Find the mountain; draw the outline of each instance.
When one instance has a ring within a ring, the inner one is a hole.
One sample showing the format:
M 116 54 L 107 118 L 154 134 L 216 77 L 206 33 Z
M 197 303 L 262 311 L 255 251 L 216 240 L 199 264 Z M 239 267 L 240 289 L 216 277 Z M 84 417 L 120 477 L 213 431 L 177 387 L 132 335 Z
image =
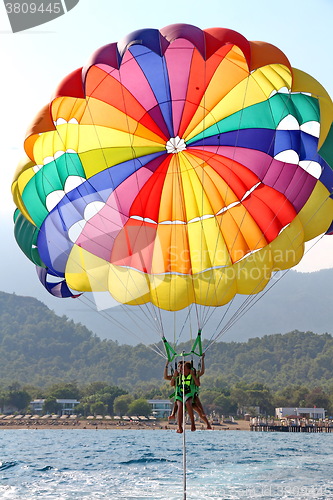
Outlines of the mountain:
M 102 340 L 81 324 L 76 324 L 65 316 L 59 317 L 45 305 L 35 298 L 19 296 L 0 292 L 0 380 L 5 382 L 16 381 L 27 384 L 31 383 L 42 386 L 53 383 L 58 380 L 87 382 L 103 380 L 108 381 L 117 381 L 129 374 L 134 369 L 137 379 L 142 379 L 143 375 L 148 366 L 150 372 L 150 377 L 159 377 L 163 369 L 163 360 L 157 357 L 155 353 L 141 344 L 133 347 L 122 345 L 110 340 Z M 142 349 L 144 353 L 145 363 L 142 365 Z M 157 370 L 156 366 L 158 361 L 161 365 Z
M 223 326 L 230 321 L 236 321 L 229 330 L 221 336 L 219 340 L 240 342 L 256 337 L 277 333 L 286 333 L 294 330 L 309 331 L 316 333 L 333 333 L 333 324 L 331 311 L 333 302 L 333 269 L 329 269 L 311 273 L 299 273 L 291 270 L 283 274 L 277 274 L 268 285 L 262 294 L 250 297 L 238 295 L 232 303 L 227 306 L 213 309 L 211 318 L 203 330 L 208 336 L 212 335 L 216 336 Z M 159 340 L 159 335 L 154 333 L 155 321 L 160 318 L 146 306 L 138 308 L 119 306 L 97 312 L 93 302 L 89 301 L 88 306 L 83 304 L 84 298 L 78 300 L 71 300 L 71 310 L 67 310 L 65 314 L 74 319 L 83 323 L 102 338 L 116 339 L 122 342 L 133 344 L 140 342 L 151 343 Z M 189 311 L 180 311 L 175 314 L 162 312 L 161 316 L 164 330 L 168 339 L 171 332 L 173 339 L 174 324 L 177 320 L 176 332 L 182 330 L 183 334 L 180 340 L 188 340 L 190 331 L 195 331 L 197 323 L 196 316 L 196 307 L 192 307 L 192 325 L 188 322 L 184 325 Z M 129 325 L 129 333 L 118 325 Z M 245 309 L 238 311 L 242 304 Z M 153 319 L 146 316 L 153 315 Z M 59 307 L 59 299 L 56 305 Z
M 111 340 L 101 339 L 81 324 L 76 324 L 65 316 L 59 317 L 38 299 L 0 292 L 0 379 L 2 383 L 18 382 L 40 386 L 50 385 L 58 381 L 76 381 L 81 384 L 97 381 L 102 381 L 128 389 L 145 384 L 161 385 L 164 363 L 164 359 L 159 356 L 148 346 L 141 344 L 135 346 L 121 345 Z M 250 383 L 259 381 L 273 388 L 305 383 L 310 386 L 322 385 L 328 387 L 333 385 L 333 337 L 327 333 L 320 335 L 308 331 L 302 332 L 296 330 L 283 335 L 279 334 L 267 335 L 262 338 L 253 338 L 245 342 L 217 342 L 208 349 L 206 359 L 206 379 L 214 381 L 222 379 L 230 385 L 242 380 Z M 178 346 L 179 352 L 188 351 L 190 347 L 190 342 Z M 164 349 L 161 342 L 158 347 Z
M 243 302 L 248 300 L 246 296 L 237 296 L 231 306 L 215 309 L 209 322 L 204 329 L 207 336 L 216 335 L 219 331 L 235 314 L 236 322 L 219 340 L 241 342 L 254 337 L 261 337 L 268 334 L 289 332 L 297 329 L 301 331 L 311 331 L 317 333 L 333 333 L 333 324 L 331 315 L 333 296 L 333 268 L 310 273 L 301 273 L 291 270 L 283 274 L 279 274 L 272 279 L 258 300 L 258 296 L 253 296 L 245 313 L 236 312 Z M 123 343 L 134 345 L 141 342 L 151 343 L 160 341 L 160 334 L 156 332 L 159 322 L 158 311 L 152 311 L 147 307 L 138 308 L 119 306 L 108 308 L 108 303 L 104 304 L 99 294 L 85 294 L 77 299 L 58 299 L 48 294 L 39 283 L 33 269 L 29 267 L 31 274 L 22 282 L 19 277 L 20 273 L 14 273 L 12 280 L 17 291 L 23 289 L 22 295 L 35 295 L 57 313 L 82 324 L 103 339 L 111 339 Z M 177 330 L 184 332 L 180 340 L 188 340 L 190 330 L 196 330 L 196 310 L 192 308 L 194 318 L 191 327 L 188 322 L 184 325 L 188 311 L 181 311 L 175 315 L 162 313 L 163 326 L 166 337 L 173 338 L 175 329 L 174 324 L 177 320 Z

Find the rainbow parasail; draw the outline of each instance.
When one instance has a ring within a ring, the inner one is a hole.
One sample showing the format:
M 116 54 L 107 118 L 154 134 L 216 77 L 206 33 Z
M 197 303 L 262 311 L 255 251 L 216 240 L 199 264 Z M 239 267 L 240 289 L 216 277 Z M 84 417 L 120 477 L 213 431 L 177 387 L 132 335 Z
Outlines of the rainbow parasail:
M 86 65 L 67 76 L 58 86 L 50 103 L 39 112 L 28 131 L 24 145 L 28 158 L 19 165 L 12 186 L 15 203 L 15 236 L 20 247 L 36 266 L 40 281 L 55 296 L 72 296 L 87 291 L 108 291 L 120 303 L 134 305 L 150 302 L 162 309 L 176 311 L 193 303 L 208 306 L 222 306 L 238 294 L 254 294 L 264 289 L 275 271 L 287 269 L 297 264 L 303 256 L 305 242 L 321 234 L 330 233 L 333 219 L 333 104 L 325 89 L 309 75 L 292 67 L 282 51 L 269 43 L 249 41 L 235 31 L 219 28 L 202 30 L 191 25 L 179 24 L 160 29 L 144 29 L 132 33 L 120 42 L 107 45 L 96 51 Z

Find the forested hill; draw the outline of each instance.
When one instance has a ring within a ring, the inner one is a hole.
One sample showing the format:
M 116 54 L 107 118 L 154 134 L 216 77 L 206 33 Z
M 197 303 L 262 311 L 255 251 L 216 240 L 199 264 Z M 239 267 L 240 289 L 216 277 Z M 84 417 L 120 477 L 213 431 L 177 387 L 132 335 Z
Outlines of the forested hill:
M 333 268 L 309 273 L 302 273 L 291 270 L 274 275 L 260 298 L 260 294 L 251 300 L 251 306 L 244 315 L 238 315 L 238 320 L 223 336 L 220 340 L 243 342 L 255 336 L 260 337 L 270 334 L 291 332 L 296 329 L 303 331 L 311 331 L 319 334 L 327 332 L 333 334 L 332 309 L 333 285 Z M 11 283 L 10 288 L 0 288 L 8 293 L 15 289 L 21 295 L 27 295 L 37 297 L 58 314 L 65 315 L 76 322 L 80 322 L 100 337 L 117 340 L 122 343 L 133 345 L 139 341 L 137 336 L 133 336 L 120 327 L 119 324 L 129 324 L 129 316 L 124 307 L 114 305 L 108 310 L 104 299 L 99 299 L 99 294 L 89 297 L 84 295 L 77 299 L 57 299 L 46 292 L 33 272 L 23 288 L 22 280 L 18 279 L 21 271 L 17 270 L 14 277 L 12 272 L 7 278 L 2 274 L 2 285 L 6 287 L 6 281 Z M 219 308 L 212 316 L 207 326 L 212 333 L 219 324 L 222 315 L 225 324 L 237 314 L 238 308 L 248 300 L 246 296 L 239 295 L 225 307 Z M 163 316 L 163 323 L 166 331 L 173 331 L 174 325 L 174 318 L 168 321 L 168 317 Z M 181 323 L 186 317 L 187 312 L 178 311 L 177 318 Z M 152 334 L 146 342 L 154 342 L 157 338 Z M 142 313 L 146 322 L 145 307 L 140 307 Z M 97 308 L 93 305 L 98 299 L 102 302 Z M 137 321 L 135 321 L 134 331 L 139 330 Z M 118 321 L 110 322 L 110 315 Z M 131 325 L 128 329 L 133 332 Z
M 3 383 L 18 382 L 43 386 L 62 380 L 67 381 L 76 381 L 81 384 L 93 381 L 103 381 L 125 387 L 132 387 L 136 384 L 151 382 L 157 385 L 162 383 L 164 360 L 142 344 L 135 346 L 120 345 L 116 342 L 109 340 L 102 340 L 80 324 L 76 324 L 64 316 L 60 317 L 36 299 L 0 292 L 0 379 Z M 229 342 L 216 343 L 206 354 L 206 380 L 213 384 L 216 379 L 221 383 L 232 384 L 240 380 L 248 382 L 261 382 L 273 388 L 278 388 L 287 385 L 305 383 L 309 386 L 321 385 L 323 387 L 333 386 L 333 337 L 329 334 L 320 335 L 309 332 L 294 331 L 283 335 L 278 334 L 255 338 L 243 343 Z

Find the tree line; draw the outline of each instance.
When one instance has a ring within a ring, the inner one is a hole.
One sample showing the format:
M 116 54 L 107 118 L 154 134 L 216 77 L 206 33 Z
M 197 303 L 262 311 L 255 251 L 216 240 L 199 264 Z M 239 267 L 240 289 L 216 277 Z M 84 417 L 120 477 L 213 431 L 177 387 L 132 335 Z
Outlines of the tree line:
M 51 390 L 58 384 L 76 384 L 82 405 L 81 413 L 96 412 L 98 407 L 110 414 L 115 414 L 114 399 L 119 397 L 131 404 L 138 399 L 167 398 L 171 390 L 162 378 L 165 360 L 143 344 L 133 346 L 121 345 L 111 340 L 102 340 L 80 324 L 76 324 L 64 316 L 60 317 L 36 299 L 0 292 L 0 385 L 2 389 L 2 401 L 33 399 L 37 393 L 49 398 L 55 397 Z M 202 380 L 201 398 L 208 412 L 215 411 L 224 414 L 234 414 L 246 407 L 259 407 L 268 414 L 272 414 L 273 408 L 279 406 L 323 406 L 332 414 L 332 403 L 330 397 L 333 386 L 333 336 L 327 333 L 319 334 L 295 331 L 284 334 L 267 335 L 261 338 L 252 338 L 246 342 L 218 342 L 206 353 L 206 372 Z M 93 384 L 100 384 L 104 387 L 89 394 L 84 391 Z M 178 351 L 189 351 L 191 346 L 187 343 L 178 346 Z M 112 399 L 115 390 L 110 387 L 122 391 Z M 19 391 L 28 391 L 25 395 Z M 27 407 L 22 403 L 20 408 Z
M 80 385 L 103 380 L 112 385 L 118 385 L 128 390 L 155 382 L 162 378 L 164 360 L 143 344 L 132 346 L 119 344 L 111 340 L 102 340 L 80 324 L 76 324 L 64 316 L 60 317 L 36 299 L 0 292 L 0 382 L 9 385 L 14 380 L 24 384 L 32 384 L 43 387 L 49 386 L 58 381 L 77 381 Z M 284 334 L 267 335 L 261 338 L 252 338 L 246 342 L 217 342 L 206 354 L 206 374 L 216 378 L 222 376 L 229 385 L 244 381 L 248 383 L 262 382 L 270 388 L 276 390 L 284 386 L 306 384 L 312 387 L 320 386 L 327 389 L 333 385 L 333 336 L 327 333 L 319 334 L 295 331 Z M 191 346 L 187 343 L 178 346 L 178 351 L 188 351 Z
M 16 406 L 18 413 L 31 413 L 30 404 L 31 399 L 44 399 L 43 414 L 57 413 L 58 409 L 57 399 L 77 399 L 81 403 L 75 407 L 75 413 L 85 417 L 91 415 L 131 415 L 149 415 L 152 407 L 147 403 L 147 399 L 168 399 L 171 392 L 169 384 L 165 382 L 130 392 L 120 387 L 111 385 L 105 382 L 94 382 L 81 386 L 74 382 L 59 382 L 48 387 L 22 386 L 16 382 L 0 389 L 0 408 L 2 412 L 5 405 Z M 209 376 L 203 377 L 200 397 L 208 415 L 243 415 L 247 413 L 255 415 L 258 407 L 260 415 L 274 416 L 276 407 L 322 407 L 326 409 L 328 418 L 333 415 L 333 392 L 319 387 L 312 388 L 305 385 L 291 385 L 274 391 L 262 383 L 252 383 L 240 382 L 230 386 L 220 376 L 216 379 Z

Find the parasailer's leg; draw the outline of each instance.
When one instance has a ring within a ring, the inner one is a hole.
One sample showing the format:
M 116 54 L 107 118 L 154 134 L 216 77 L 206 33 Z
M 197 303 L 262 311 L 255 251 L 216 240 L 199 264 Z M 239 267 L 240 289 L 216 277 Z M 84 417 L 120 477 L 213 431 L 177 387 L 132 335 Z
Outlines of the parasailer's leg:
M 174 420 L 175 419 L 178 408 L 177 400 L 174 404 L 172 412 L 169 416 L 168 418 L 169 422 L 170 420 Z
M 191 421 L 191 431 L 195 431 L 196 429 L 194 415 L 192 403 L 192 398 L 188 398 L 186 402 L 186 408 Z
M 177 433 L 183 433 L 183 402 L 178 400 L 176 401 L 178 409 L 177 412 L 177 422 L 178 424 Z
M 196 395 L 194 399 L 193 406 L 194 411 L 196 411 L 201 419 L 202 420 L 205 422 L 207 430 L 211 430 L 212 429 L 211 425 L 208 420 L 203 408 L 202 404 L 198 396 Z

